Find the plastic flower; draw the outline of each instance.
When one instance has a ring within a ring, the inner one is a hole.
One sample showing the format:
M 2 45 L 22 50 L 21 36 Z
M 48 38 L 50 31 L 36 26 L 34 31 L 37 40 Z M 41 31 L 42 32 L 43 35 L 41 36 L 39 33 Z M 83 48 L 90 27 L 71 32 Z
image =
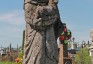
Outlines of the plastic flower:
M 60 40 L 63 41 L 65 39 L 64 36 L 60 36 Z
M 17 64 L 21 62 L 23 60 L 20 58 L 16 58 L 15 60 Z

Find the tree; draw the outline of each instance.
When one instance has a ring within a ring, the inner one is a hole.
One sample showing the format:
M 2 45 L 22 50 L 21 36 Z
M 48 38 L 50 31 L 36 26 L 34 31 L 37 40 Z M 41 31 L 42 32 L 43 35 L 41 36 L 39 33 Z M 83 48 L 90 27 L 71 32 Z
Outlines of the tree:
M 77 52 L 75 56 L 75 61 L 76 59 L 77 64 L 91 64 L 91 62 L 88 49 L 85 47 L 83 48 L 82 48 Z

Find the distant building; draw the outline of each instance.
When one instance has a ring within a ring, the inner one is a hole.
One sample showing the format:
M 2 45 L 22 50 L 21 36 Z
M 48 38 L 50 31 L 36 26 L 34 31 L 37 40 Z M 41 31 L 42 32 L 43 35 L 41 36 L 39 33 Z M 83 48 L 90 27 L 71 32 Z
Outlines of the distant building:
M 72 47 L 68 48 L 68 57 L 72 58 L 74 61 L 76 52 L 77 51 L 80 49 L 79 44 L 73 41 L 71 41 L 71 46 Z
M 11 55 L 11 53 L 17 53 L 18 52 L 17 48 L 11 48 L 11 52 L 8 46 L 7 48 L 2 48 L 0 51 L 0 55 L 2 56 Z
M 6 54 L 6 50 L 5 49 L 1 49 L 0 51 L 0 55 L 3 56 L 7 55 Z

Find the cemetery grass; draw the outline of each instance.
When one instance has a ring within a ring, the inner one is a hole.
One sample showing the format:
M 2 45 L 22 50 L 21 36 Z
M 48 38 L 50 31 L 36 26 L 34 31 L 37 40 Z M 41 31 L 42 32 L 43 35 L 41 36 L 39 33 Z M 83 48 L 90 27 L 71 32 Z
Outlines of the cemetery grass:
M 0 64 L 17 64 L 14 62 L 4 61 L 0 61 Z

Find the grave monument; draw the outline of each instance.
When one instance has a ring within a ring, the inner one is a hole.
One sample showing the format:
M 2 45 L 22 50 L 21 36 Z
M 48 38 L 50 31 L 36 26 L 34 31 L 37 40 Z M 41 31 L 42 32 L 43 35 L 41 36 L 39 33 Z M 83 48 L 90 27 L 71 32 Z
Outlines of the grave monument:
M 25 36 L 24 49 L 23 64 L 58 64 L 58 51 L 57 38 L 61 32 L 62 30 L 63 32 L 62 26 L 62 22 L 60 21 L 60 17 L 57 4 L 59 2 L 56 0 L 24 0 L 24 10 L 26 25 Z

